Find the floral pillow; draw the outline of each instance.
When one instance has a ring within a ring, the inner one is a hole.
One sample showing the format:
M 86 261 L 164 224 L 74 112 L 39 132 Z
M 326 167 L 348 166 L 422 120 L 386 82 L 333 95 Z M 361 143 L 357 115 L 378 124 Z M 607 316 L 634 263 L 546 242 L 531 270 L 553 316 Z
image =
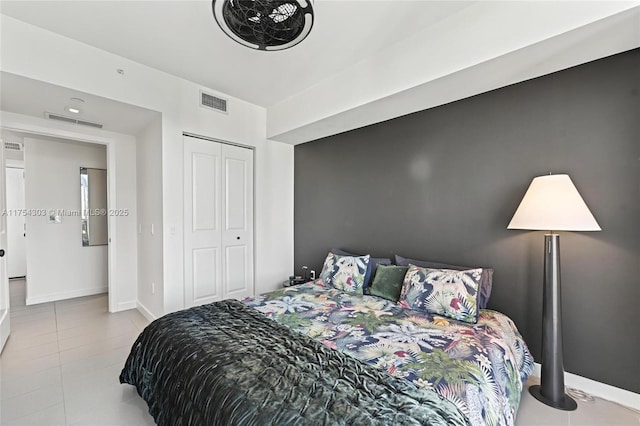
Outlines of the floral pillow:
M 405 276 L 399 302 L 403 307 L 418 311 L 439 314 L 454 319 L 476 324 L 478 315 L 478 307 L 477 298 L 482 272 L 482 268 L 459 271 L 460 270 L 422 268 L 411 264 Z
M 365 281 L 365 277 L 370 259 L 370 255 L 362 256 L 341 256 L 330 252 L 327 256 L 321 273 L 320 278 L 324 285 L 332 286 L 337 289 L 347 292 L 363 294 L 363 290 Z

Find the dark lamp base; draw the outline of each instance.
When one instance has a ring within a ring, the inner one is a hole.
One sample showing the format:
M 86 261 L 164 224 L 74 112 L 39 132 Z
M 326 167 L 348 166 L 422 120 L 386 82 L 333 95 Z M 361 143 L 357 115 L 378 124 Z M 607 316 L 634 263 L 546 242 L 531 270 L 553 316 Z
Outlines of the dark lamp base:
M 563 410 L 568 411 L 572 411 L 577 409 L 577 405 L 576 401 L 569 396 L 565 394 L 557 401 L 552 400 L 544 396 L 540 392 L 540 385 L 535 385 L 530 387 L 529 388 L 529 393 L 533 396 L 539 401 L 545 404 L 554 408 Z

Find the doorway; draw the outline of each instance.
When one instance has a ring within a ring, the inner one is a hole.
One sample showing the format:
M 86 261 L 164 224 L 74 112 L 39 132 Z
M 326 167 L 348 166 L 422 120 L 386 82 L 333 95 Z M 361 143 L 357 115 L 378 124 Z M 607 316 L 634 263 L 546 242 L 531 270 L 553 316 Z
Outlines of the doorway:
M 26 284 L 26 304 L 30 305 L 103 293 L 108 292 L 108 249 L 106 236 L 96 245 L 84 246 L 83 221 L 87 216 L 82 207 L 82 168 L 106 169 L 107 163 L 106 148 L 102 145 L 41 136 L 24 135 L 25 157 L 25 187 L 27 262 L 28 278 Z M 104 205 L 89 212 L 92 219 L 107 219 L 107 211 Z M 99 192 L 106 195 L 106 180 L 102 180 L 103 190 Z
M 83 247 L 80 200 L 81 202 L 81 167 L 107 168 L 108 174 L 115 173 L 115 158 L 109 141 L 99 137 L 95 140 L 79 140 L 58 136 L 53 128 L 51 133 L 44 134 L 41 127 L 33 133 L 26 124 L 25 128 L 12 127 L 10 133 L 19 136 L 24 150 L 23 162 L 8 161 L 5 169 L 7 200 L 18 211 L 34 212 L 38 214 L 8 215 L 8 239 L 14 240 L 8 244 L 15 248 L 15 256 L 5 256 L 8 262 L 7 275 L 12 278 L 25 277 L 12 280 L 23 287 L 23 291 L 12 295 L 26 298 L 26 304 L 30 305 L 102 293 L 109 293 L 109 311 L 119 310 L 117 304 L 111 305 L 111 258 L 113 247 L 109 245 Z M 82 151 L 101 152 L 101 161 L 90 155 L 88 160 L 77 160 Z M 79 258 L 86 258 L 80 267 L 73 270 L 69 266 Z M 84 281 L 95 284 L 74 289 L 74 282 Z M 39 150 L 44 150 L 43 155 L 32 155 Z M 74 259 L 65 264 L 64 256 Z M 109 228 L 113 217 L 108 217 Z M 3 136 L 7 134 L 7 129 L 3 129 Z M 93 275 L 104 277 L 97 280 Z M 22 245 L 26 250 L 19 250 Z M 44 188 L 37 187 L 44 184 Z

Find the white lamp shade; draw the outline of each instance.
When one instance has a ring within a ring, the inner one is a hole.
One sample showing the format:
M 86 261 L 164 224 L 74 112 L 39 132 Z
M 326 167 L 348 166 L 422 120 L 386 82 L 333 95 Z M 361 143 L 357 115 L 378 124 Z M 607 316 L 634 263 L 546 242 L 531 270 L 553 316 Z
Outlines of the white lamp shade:
M 553 231 L 600 231 L 601 229 L 568 175 L 564 174 L 542 176 L 534 178 L 507 228 L 512 229 L 542 230 Z

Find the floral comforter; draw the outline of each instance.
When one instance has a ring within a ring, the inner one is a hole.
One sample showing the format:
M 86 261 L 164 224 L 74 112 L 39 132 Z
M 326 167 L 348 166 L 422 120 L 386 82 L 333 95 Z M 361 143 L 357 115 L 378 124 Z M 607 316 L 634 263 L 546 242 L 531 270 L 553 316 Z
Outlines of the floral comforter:
M 403 308 L 393 302 L 373 296 L 351 294 L 315 283 L 307 283 L 246 299 L 242 302 L 273 319 L 334 348 L 386 371 L 392 375 L 408 379 L 419 387 L 431 389 L 452 402 L 466 415 L 472 425 L 513 425 L 524 383 L 533 370 L 533 359 L 513 322 L 506 315 L 490 310 L 481 310 L 477 324 L 464 323 L 436 315 L 426 314 Z

